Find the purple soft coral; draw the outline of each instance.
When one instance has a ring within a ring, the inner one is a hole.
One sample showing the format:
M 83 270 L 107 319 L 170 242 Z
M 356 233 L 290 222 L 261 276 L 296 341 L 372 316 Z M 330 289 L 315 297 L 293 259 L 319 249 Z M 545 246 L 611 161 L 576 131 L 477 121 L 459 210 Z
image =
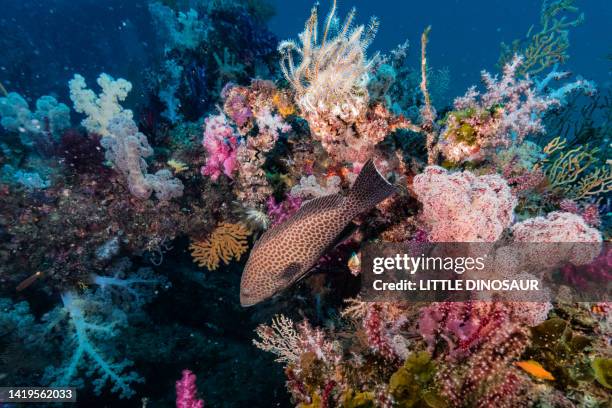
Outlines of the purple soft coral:
M 233 129 L 229 124 L 225 115 L 221 114 L 207 118 L 204 133 L 203 145 L 207 152 L 207 158 L 206 163 L 201 170 L 202 175 L 209 176 L 215 182 L 222 173 L 231 178 L 237 167 L 236 155 L 238 144 L 238 138 Z
M 274 197 L 270 196 L 267 201 L 267 205 L 268 215 L 272 221 L 272 226 L 280 224 L 287 220 L 287 219 L 298 211 L 302 204 L 302 200 L 300 197 L 296 197 L 288 193 L 285 200 L 277 203 Z
M 568 283 L 573 286 L 584 290 L 590 288 L 592 289 L 594 285 L 601 286 L 612 281 L 612 248 L 605 248 L 601 254 L 590 263 L 586 265 L 577 266 L 570 264 L 564 266 L 561 270 L 562 278 Z
M 432 352 L 439 343 L 446 343 L 449 359 L 460 359 L 470 355 L 483 344 L 492 342 L 496 337 L 505 337 L 523 324 L 534 326 L 545 320 L 550 309 L 550 304 L 543 302 L 495 302 L 472 301 L 468 302 L 448 302 L 434 303 L 422 309 L 419 320 L 419 331 L 429 348 Z
M 204 408 L 204 401 L 197 398 L 196 374 L 195 376 L 190 370 L 186 369 L 182 371 L 182 378 L 176 382 L 176 408 Z

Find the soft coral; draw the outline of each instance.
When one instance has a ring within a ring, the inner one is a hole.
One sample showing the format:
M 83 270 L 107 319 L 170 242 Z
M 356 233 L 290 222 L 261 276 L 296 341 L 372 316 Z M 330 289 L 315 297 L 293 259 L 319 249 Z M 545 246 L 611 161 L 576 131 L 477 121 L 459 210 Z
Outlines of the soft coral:
M 86 375 L 92 377 L 97 373 L 98 377 L 93 382 L 95 394 L 99 394 L 108 381 L 112 384 L 111 392 L 117 392 L 121 398 L 129 398 L 134 394 L 132 383 L 144 381 L 136 372 L 125 369 L 133 363 L 127 359 L 119 360 L 114 357 L 113 348 L 108 346 L 107 342 L 119 333 L 119 327 L 127 323 L 126 315 L 89 292 L 80 296 L 72 292 L 64 292 L 61 297 L 63 304 L 46 316 L 48 330 L 52 329 L 64 320 L 68 322 L 69 334 L 64 337 L 63 348 L 67 357 L 59 367 L 48 367 L 45 373 L 45 382 L 55 386 L 79 386 L 78 374 L 80 369 L 86 367 Z

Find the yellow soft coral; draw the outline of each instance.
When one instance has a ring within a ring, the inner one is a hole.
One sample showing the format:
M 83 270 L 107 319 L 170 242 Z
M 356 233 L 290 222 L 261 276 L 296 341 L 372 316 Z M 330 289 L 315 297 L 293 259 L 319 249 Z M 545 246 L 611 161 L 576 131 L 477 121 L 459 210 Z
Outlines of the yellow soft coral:
M 247 238 L 251 232 L 244 224 L 220 223 L 208 238 L 202 241 L 196 241 L 191 243 L 190 248 L 194 262 L 202 267 L 204 266 L 210 270 L 216 270 L 219 266 L 221 259 L 227 265 L 233 259 L 239 260 L 242 254 L 246 252 L 248 248 Z
M 295 107 L 287 94 L 279 91 L 276 91 L 273 96 L 272 101 L 273 105 L 277 108 L 278 112 L 284 117 L 290 116 L 295 113 Z

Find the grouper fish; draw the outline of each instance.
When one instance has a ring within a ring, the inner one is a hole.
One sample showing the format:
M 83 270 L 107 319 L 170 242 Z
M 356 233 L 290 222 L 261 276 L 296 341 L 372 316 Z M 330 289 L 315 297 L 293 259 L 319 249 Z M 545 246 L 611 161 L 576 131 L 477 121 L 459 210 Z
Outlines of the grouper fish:
M 243 307 L 254 305 L 267 299 L 288 287 L 305 276 L 327 250 L 333 246 L 343 231 L 355 217 L 371 209 L 384 199 L 397 191 L 379 172 L 370 159 L 364 166 L 347 195 L 334 194 L 321 197 L 307 202 L 289 219 L 265 232 L 254 245 L 242 275 L 240 287 L 240 302 Z

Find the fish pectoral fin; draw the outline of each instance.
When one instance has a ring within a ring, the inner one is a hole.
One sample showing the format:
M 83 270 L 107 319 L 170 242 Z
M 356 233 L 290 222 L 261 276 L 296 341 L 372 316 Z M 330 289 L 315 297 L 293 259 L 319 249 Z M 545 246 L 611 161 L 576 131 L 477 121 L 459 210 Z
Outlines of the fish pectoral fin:
M 285 267 L 280 276 L 281 279 L 289 284 L 297 280 L 302 271 L 302 267 L 301 263 L 294 262 Z
M 344 228 L 338 236 L 332 243 L 329 247 L 326 252 L 337 247 L 340 244 L 352 236 L 358 228 L 358 227 L 359 226 L 352 222 L 349 222 Z

